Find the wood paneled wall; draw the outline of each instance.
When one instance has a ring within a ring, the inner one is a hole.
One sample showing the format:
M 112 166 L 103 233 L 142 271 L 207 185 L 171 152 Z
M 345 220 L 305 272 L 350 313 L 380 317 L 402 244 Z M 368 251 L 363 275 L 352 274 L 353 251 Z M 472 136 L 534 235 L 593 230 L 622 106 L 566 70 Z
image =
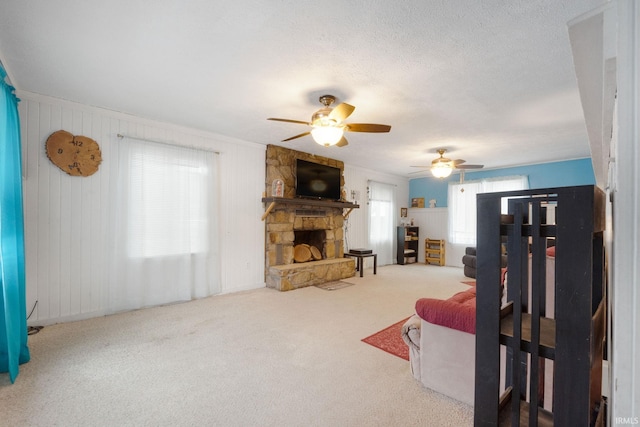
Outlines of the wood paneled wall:
M 396 186 L 397 224 L 399 224 L 400 208 L 407 207 L 408 195 L 408 179 L 404 177 L 383 173 L 367 169 L 345 164 L 344 175 L 345 184 L 344 186 L 348 200 L 359 204 L 360 208 L 353 210 L 345 224 L 345 251 L 351 248 L 356 248 L 369 247 L 369 238 L 368 221 L 369 217 L 367 188 L 369 181 L 376 181 L 384 183 L 391 184 Z M 372 258 L 365 258 L 365 267 L 372 266 Z M 355 201 L 352 197 L 352 190 L 359 195 Z M 395 246 L 392 253 L 395 253 Z
M 23 150 L 23 177 L 25 224 L 27 314 L 34 308 L 28 324 L 48 324 L 103 315 L 109 288 L 109 238 L 107 231 L 107 216 L 110 193 L 118 190 L 110 186 L 109 166 L 118 145 L 127 142 L 118 138 L 118 134 L 220 151 L 221 229 L 221 277 L 223 293 L 263 287 L 264 225 L 260 219 L 263 209 L 261 201 L 265 170 L 265 146 L 231 139 L 213 134 L 24 92 L 18 92 Z M 103 161 L 98 173 L 86 178 L 69 176 L 51 163 L 45 155 L 45 141 L 51 133 L 60 129 L 95 139 L 100 144 Z
M 448 212 L 447 208 L 408 208 L 408 218 L 414 218 L 414 224 L 420 227 L 420 240 L 418 262 L 424 262 L 424 242 L 426 238 L 435 239 L 444 239 L 446 242 L 446 253 L 445 260 L 447 266 L 462 266 L 461 259 L 465 249 L 459 245 L 452 245 L 448 240 Z

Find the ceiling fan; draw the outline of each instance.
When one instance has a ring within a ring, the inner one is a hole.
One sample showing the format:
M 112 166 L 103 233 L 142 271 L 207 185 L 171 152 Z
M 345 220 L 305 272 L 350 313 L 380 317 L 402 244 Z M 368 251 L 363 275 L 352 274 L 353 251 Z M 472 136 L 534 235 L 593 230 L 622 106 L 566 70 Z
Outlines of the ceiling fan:
M 438 149 L 437 152 L 439 153 L 440 157 L 432 161 L 432 166 L 410 166 L 425 169 L 430 169 L 432 173 L 435 177 L 442 178 L 448 177 L 451 173 L 453 169 L 459 169 L 463 171 L 470 169 L 480 169 L 484 167 L 484 165 L 480 165 L 462 164 L 467 161 L 460 159 L 452 160 L 444 157 L 445 149 Z M 421 171 L 411 173 L 418 173 L 423 171 Z
M 311 130 L 283 140 L 282 142 L 288 141 L 311 134 L 314 139 L 319 145 L 344 147 L 348 144 L 347 139 L 343 136 L 344 132 L 361 132 L 380 133 L 389 132 L 392 127 L 388 125 L 360 123 L 344 123 L 344 120 L 352 114 L 356 107 L 346 103 L 341 103 L 332 108 L 331 105 L 335 102 L 336 98 L 331 95 L 323 95 L 318 99 L 324 106 L 313 114 L 310 122 L 296 120 L 276 118 L 267 118 L 271 120 L 292 123 L 302 124 L 311 126 Z

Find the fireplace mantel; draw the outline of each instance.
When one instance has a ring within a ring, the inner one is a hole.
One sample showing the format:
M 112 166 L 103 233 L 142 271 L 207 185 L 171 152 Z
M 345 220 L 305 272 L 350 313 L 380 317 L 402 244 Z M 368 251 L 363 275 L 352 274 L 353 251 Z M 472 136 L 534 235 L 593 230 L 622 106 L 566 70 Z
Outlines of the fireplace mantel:
M 270 203 L 262 217 L 263 221 L 274 207 L 278 204 L 305 205 L 309 206 L 328 207 L 334 208 L 349 209 L 349 211 L 343 216 L 346 218 L 352 210 L 359 207 L 360 205 L 349 202 L 314 199 L 298 198 L 268 197 L 262 199 L 262 203 Z
M 359 205 L 349 202 L 316 199 L 298 198 L 270 197 L 265 197 L 267 198 L 262 198 L 262 202 L 269 203 L 291 204 L 300 205 L 306 205 L 326 207 L 345 208 L 359 208 Z

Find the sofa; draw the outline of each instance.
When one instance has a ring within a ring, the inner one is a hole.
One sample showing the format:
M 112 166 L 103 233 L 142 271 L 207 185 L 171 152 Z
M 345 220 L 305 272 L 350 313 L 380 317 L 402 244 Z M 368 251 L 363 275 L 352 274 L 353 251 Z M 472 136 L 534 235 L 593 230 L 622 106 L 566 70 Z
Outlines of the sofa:
M 428 388 L 473 406 L 474 394 L 475 362 L 475 286 L 468 290 L 458 293 L 446 300 L 424 298 L 416 301 L 416 313 L 405 322 L 402 329 L 402 336 L 409 347 L 410 367 L 414 378 Z
M 410 369 L 413 377 L 425 387 L 467 404 L 474 405 L 475 379 L 475 356 L 476 352 L 475 339 L 475 299 L 476 289 L 474 285 L 467 290 L 460 292 L 445 300 L 426 298 L 419 299 L 415 305 L 416 313 L 406 321 L 401 330 L 402 337 L 409 347 Z M 546 309 L 547 317 L 554 317 L 554 290 L 555 258 L 547 255 L 546 280 Z M 553 363 L 548 361 L 548 367 L 545 371 L 544 389 L 545 395 L 545 408 L 549 410 L 552 401 Z M 506 355 L 505 347 L 501 345 L 501 374 L 500 385 L 504 389 Z M 505 284 L 506 267 L 502 276 Z
M 464 276 L 472 278 L 476 278 L 476 247 L 465 247 L 465 254 L 462 259 Z
M 476 247 L 465 247 L 465 254 L 462 259 L 463 267 L 463 271 L 465 276 L 471 278 L 476 278 L 476 272 L 477 268 L 476 261 Z M 502 263 L 501 267 L 506 267 L 507 263 L 507 256 L 503 254 L 501 262 Z

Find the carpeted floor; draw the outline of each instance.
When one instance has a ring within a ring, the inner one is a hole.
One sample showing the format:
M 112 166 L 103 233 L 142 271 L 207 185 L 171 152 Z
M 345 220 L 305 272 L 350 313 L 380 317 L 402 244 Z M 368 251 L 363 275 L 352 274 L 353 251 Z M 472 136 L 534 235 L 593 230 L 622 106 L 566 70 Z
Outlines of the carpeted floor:
M 11 385 L 6 374 L 0 374 L 0 425 L 17 426 L 317 426 L 472 426 L 473 408 L 422 387 L 412 376 L 408 362 L 362 342 L 362 338 L 397 322 L 412 312 L 417 299 L 423 297 L 446 298 L 464 289 L 462 269 L 411 264 L 379 267 L 377 276 L 366 268 L 364 278 L 354 277 L 344 280 L 355 285 L 329 292 L 312 286 L 287 292 L 280 292 L 266 288 L 206 298 L 186 303 L 145 309 L 81 321 L 48 326 L 29 338 L 31 361 L 21 366 L 16 383 Z

